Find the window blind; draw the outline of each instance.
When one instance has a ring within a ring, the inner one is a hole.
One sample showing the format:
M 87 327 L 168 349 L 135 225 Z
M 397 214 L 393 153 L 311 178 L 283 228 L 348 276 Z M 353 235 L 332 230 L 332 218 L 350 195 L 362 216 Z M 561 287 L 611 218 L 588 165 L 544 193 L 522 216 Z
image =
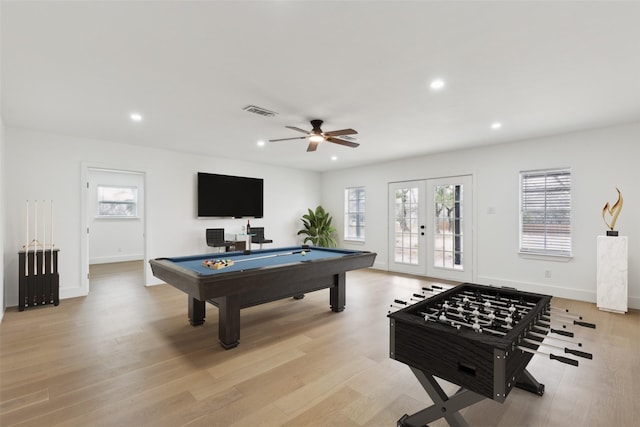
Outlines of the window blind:
M 520 251 L 524 253 L 564 256 L 571 256 L 571 169 L 556 169 L 552 170 L 531 171 L 521 172 L 520 201 Z

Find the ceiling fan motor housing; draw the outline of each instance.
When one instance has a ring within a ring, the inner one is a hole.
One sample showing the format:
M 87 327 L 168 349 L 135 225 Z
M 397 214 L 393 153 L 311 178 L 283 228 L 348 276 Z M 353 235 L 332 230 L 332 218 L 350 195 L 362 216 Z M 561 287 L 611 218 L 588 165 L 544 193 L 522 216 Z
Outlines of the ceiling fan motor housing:
M 312 133 L 319 135 L 322 134 L 321 126 L 323 122 L 322 120 L 316 119 L 315 120 L 311 120 L 310 122 L 313 128 L 311 132 Z

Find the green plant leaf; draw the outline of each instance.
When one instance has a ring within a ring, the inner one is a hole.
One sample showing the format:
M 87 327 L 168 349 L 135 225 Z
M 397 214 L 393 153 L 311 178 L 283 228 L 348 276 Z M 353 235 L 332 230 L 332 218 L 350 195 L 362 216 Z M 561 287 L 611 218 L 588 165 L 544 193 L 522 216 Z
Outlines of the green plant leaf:
M 315 211 L 308 208 L 308 213 L 304 214 L 301 219 L 304 228 L 298 231 L 297 235 L 306 235 L 303 243 L 311 242 L 315 245 L 323 247 L 335 247 L 337 244 L 332 235 L 336 230 L 332 225 L 332 216 L 320 205 L 315 208 Z

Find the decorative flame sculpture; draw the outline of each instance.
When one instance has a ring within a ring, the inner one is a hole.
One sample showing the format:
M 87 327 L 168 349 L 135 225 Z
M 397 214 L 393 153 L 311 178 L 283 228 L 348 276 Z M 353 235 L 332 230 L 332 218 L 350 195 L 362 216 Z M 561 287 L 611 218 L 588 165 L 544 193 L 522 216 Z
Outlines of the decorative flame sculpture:
M 618 196 L 618 200 L 611 206 L 609 206 L 609 202 L 606 202 L 603 208 L 602 212 L 602 216 L 605 223 L 609 229 L 613 232 L 618 217 L 622 208 L 623 204 L 623 199 L 620 191 L 617 187 Z M 611 223 L 608 223 L 604 215 L 608 212 L 611 217 Z

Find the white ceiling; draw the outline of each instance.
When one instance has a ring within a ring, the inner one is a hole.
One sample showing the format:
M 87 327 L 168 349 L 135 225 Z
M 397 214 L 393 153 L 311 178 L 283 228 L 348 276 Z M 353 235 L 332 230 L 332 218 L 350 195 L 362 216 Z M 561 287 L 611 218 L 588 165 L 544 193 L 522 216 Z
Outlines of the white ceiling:
M 482 145 L 498 143 L 640 120 L 640 2 L 466 1 L 190 1 L 2 1 L 2 116 L 6 126 L 30 128 L 77 136 L 193 152 L 311 170 L 323 171 Z M 359 131 L 357 149 L 324 143 L 313 153 L 306 153 L 306 140 L 270 143 L 258 148 L 256 141 L 299 136 L 286 125 L 310 129 L 309 119 L 324 119 L 324 131 L 353 127 Z M 279 113 L 271 119 L 242 111 L 246 105 L 256 105 Z M 443 78 L 447 86 L 437 93 L 428 89 L 431 79 Z M 127 116 L 135 110 L 145 117 L 141 123 L 132 123 Z M 500 130 L 489 129 L 494 120 L 504 123 Z

